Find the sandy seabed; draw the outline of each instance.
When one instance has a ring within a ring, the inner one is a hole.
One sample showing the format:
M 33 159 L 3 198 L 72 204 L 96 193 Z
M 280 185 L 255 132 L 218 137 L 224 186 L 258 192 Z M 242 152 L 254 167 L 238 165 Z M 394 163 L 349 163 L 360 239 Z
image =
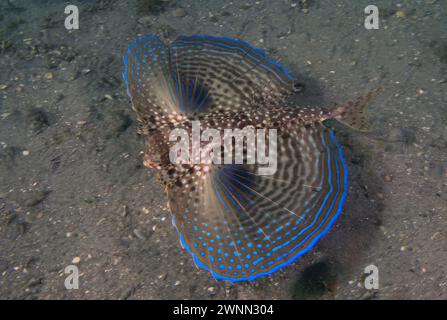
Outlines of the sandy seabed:
M 232 1 L 76 1 L 80 11 L 80 29 L 69 31 L 64 28 L 66 1 L 9 1 L 0 3 L 0 299 L 383 299 L 447 299 L 447 63 L 447 4 L 445 0 L 375 1 L 380 13 L 380 29 L 366 31 L 364 9 L 370 1 L 326 0 Z M 350 171 L 350 189 L 343 213 L 332 229 L 312 251 L 278 272 L 250 283 L 231 284 L 214 280 L 207 271 L 196 269 L 189 253 L 181 248 L 166 205 L 166 199 L 153 173 L 142 166 L 143 142 L 137 137 L 135 119 L 122 77 L 124 51 L 136 36 L 156 34 L 170 42 L 179 34 L 199 33 L 239 38 L 265 50 L 269 56 L 280 61 L 304 86 L 304 91 L 295 97 L 297 103 L 324 106 L 352 99 L 380 86 L 385 90 L 370 106 L 371 133 L 361 134 L 336 127 L 336 135 L 343 148 Z M 79 290 L 67 290 L 64 285 L 66 265 L 77 264 L 80 273 Z M 364 288 L 365 268 L 373 264 L 379 269 L 379 290 L 368 290 Z

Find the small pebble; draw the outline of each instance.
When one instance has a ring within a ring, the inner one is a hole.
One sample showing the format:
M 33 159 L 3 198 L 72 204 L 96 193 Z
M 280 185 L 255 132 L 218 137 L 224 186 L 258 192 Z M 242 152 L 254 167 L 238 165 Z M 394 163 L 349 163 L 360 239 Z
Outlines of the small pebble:
M 148 25 L 150 25 L 152 21 L 152 17 L 150 16 L 145 16 L 140 18 L 139 17 L 138 22 L 139 24 Z
M 395 15 L 397 16 L 395 17 L 401 18 L 405 18 L 406 16 L 405 12 L 398 10 L 400 11 L 396 11 Z
M 121 215 L 123 216 L 121 217 L 126 217 L 128 214 L 128 208 L 125 204 L 122 209 Z
M 134 229 L 133 231 L 136 237 L 143 241 L 147 239 L 146 238 L 138 229 Z
M 430 239 L 433 240 L 441 233 L 439 232 L 435 232 L 431 237 Z
M 215 293 L 215 287 L 209 287 L 208 286 L 207 291 L 212 294 Z
M 81 260 L 82 259 L 78 256 L 76 257 L 75 257 L 72 259 L 72 263 L 75 264 L 79 264 Z
M 183 17 L 187 15 L 186 11 L 182 8 L 178 8 L 173 11 L 173 16 L 176 17 Z
M 27 156 L 31 153 L 27 150 L 23 150 L 22 153 L 23 156 Z
M 389 182 L 393 181 L 393 177 L 390 175 L 385 175 L 384 178 L 385 181 L 388 182 Z
M 48 80 L 52 80 L 54 77 L 53 78 L 53 73 L 49 72 L 47 73 L 45 73 L 44 78 L 44 79 Z

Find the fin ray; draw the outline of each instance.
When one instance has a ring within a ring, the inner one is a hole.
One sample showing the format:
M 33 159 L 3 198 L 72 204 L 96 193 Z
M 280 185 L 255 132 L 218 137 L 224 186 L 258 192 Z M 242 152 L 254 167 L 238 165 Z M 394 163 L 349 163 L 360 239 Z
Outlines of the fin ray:
M 175 223 L 185 247 L 192 253 L 197 264 L 211 272 L 216 278 L 237 281 L 252 280 L 260 276 L 268 274 L 292 262 L 298 257 L 309 250 L 329 228 L 340 213 L 347 191 L 347 170 L 341 151 L 330 130 L 320 125 L 313 127 L 300 127 L 278 136 L 278 150 L 284 150 L 278 154 L 278 171 L 272 176 L 259 176 L 256 172 L 256 165 L 221 165 L 213 167 L 206 178 L 188 174 L 181 179 L 184 183 L 174 184 L 168 188 L 168 198 Z
M 382 91 L 381 87 L 371 91 L 367 94 L 359 97 L 355 100 L 342 105 L 337 106 L 335 112 L 336 114 L 335 119 L 336 119 L 343 124 L 357 131 L 366 132 L 370 131 L 367 113 L 367 109 L 370 102 Z

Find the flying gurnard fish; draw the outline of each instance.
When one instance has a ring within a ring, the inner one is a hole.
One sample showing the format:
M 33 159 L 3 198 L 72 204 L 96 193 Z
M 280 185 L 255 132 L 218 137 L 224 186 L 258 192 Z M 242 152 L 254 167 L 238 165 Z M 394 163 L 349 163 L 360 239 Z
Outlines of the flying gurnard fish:
M 354 101 L 328 109 L 323 108 L 289 106 L 286 100 L 294 91 L 295 81 L 279 63 L 267 58 L 263 51 L 242 41 L 229 38 L 200 35 L 182 35 L 168 45 L 155 36 L 149 36 L 138 39 L 129 47 L 124 58 L 124 79 L 137 117 L 139 133 L 146 139 L 145 166 L 158 170 L 160 180 L 166 192 L 174 226 L 178 229 L 181 244 L 192 254 L 196 265 L 210 271 L 215 278 L 234 282 L 254 279 L 269 274 L 290 263 L 309 250 L 329 229 L 341 212 L 348 190 L 348 171 L 341 149 L 332 131 L 322 124 L 326 119 L 335 119 L 351 127 L 362 131 L 366 129 L 365 108 L 372 95 L 371 93 Z M 190 129 L 193 120 L 200 121 L 201 128 L 214 128 L 218 130 L 252 127 L 259 129 L 276 129 L 277 168 L 273 175 L 258 175 L 258 164 L 172 163 L 169 159 L 169 151 L 173 144 L 169 140 L 169 132 L 176 128 Z

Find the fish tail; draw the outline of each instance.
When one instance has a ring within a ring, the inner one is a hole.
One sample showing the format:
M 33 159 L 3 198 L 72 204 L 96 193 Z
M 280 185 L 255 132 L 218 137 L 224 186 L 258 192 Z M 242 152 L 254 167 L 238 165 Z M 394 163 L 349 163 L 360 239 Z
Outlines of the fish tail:
M 369 132 L 369 123 L 367 117 L 367 108 L 371 100 L 377 96 L 382 89 L 382 87 L 378 87 L 367 94 L 359 97 L 355 100 L 347 102 L 346 104 L 338 105 L 335 110 L 333 116 L 336 120 L 349 127 L 358 131 L 365 132 Z

